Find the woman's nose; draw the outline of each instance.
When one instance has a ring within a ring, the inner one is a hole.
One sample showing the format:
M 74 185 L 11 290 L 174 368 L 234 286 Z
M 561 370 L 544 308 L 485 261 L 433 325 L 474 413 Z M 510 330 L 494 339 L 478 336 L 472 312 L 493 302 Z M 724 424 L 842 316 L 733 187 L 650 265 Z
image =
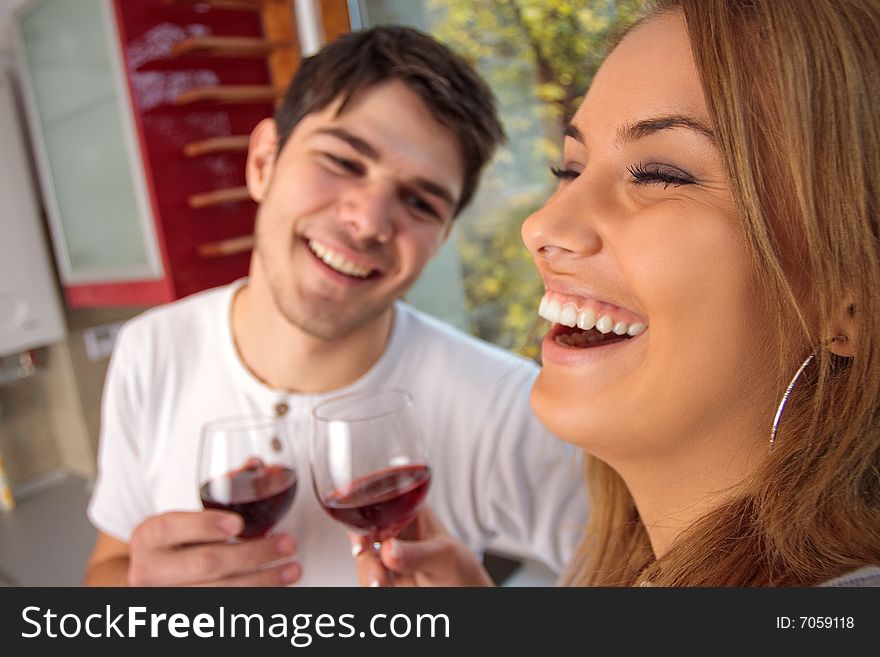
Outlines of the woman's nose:
M 598 253 L 602 247 L 602 240 L 592 215 L 595 211 L 594 204 L 587 199 L 583 199 L 583 193 L 571 188 L 562 191 L 547 201 L 544 206 L 528 217 L 521 226 L 521 233 L 523 242 L 534 258 L 547 260 L 584 257 Z

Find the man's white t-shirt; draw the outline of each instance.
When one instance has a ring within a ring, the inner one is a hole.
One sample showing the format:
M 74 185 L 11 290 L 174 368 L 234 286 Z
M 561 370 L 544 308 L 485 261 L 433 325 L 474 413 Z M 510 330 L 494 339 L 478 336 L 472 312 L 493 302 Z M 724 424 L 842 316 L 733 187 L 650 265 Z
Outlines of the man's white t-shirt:
M 318 504 L 312 490 L 308 462 L 311 407 L 330 395 L 294 394 L 264 386 L 240 361 L 231 335 L 230 310 L 240 281 L 149 310 L 126 324 L 119 334 L 105 383 L 97 481 L 89 507 L 89 520 L 104 533 L 128 543 L 133 529 L 148 516 L 174 510 L 199 510 L 197 459 L 199 435 L 205 421 L 238 415 L 274 415 L 277 404 L 288 405 L 287 422 L 298 456 L 298 490 L 291 509 L 274 530 L 290 532 L 300 545 L 296 556 L 304 571 L 299 585 L 358 585 L 345 527 L 331 519 Z M 383 355 L 361 379 L 332 395 L 372 388 L 402 389 L 410 393 L 428 441 L 433 475 L 427 502 L 450 532 L 479 554 L 493 538 L 559 572 L 572 555 L 586 520 L 586 496 L 575 452 L 540 425 L 531 411 L 528 395 L 538 367 L 529 360 L 475 339 L 398 301 L 391 337 Z

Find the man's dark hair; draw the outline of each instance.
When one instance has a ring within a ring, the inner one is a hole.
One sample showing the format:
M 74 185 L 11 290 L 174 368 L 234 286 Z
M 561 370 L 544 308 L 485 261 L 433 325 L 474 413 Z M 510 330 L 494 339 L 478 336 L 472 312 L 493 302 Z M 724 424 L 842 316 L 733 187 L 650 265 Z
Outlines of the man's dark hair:
M 280 151 L 299 121 L 309 114 L 319 111 L 341 98 L 338 113 L 342 113 L 363 92 L 383 82 L 399 80 L 420 97 L 435 120 L 455 133 L 460 144 L 465 166 L 462 194 L 455 213 L 460 212 L 472 198 L 484 166 L 491 158 L 496 146 L 505 140 L 504 132 L 497 114 L 494 96 L 486 83 L 467 62 L 431 37 L 415 29 L 401 26 L 379 26 L 366 30 L 345 34 L 302 61 L 274 117 L 278 127 Z

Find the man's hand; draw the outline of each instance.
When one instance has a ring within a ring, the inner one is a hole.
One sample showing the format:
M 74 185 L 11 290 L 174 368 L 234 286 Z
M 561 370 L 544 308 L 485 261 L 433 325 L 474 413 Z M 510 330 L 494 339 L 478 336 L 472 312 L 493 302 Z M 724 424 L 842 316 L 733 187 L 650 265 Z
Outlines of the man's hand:
M 244 520 L 236 514 L 212 510 L 197 512 L 171 512 L 151 517 L 138 526 L 132 535 L 129 547 L 128 583 L 133 586 L 281 586 L 296 582 L 301 574 L 301 567 L 290 559 L 296 550 L 296 544 L 291 536 L 284 534 L 237 541 L 231 540 L 241 532 Z
M 359 580 L 362 586 L 433 587 L 456 586 L 492 586 L 493 582 L 475 555 L 462 544 L 449 535 L 429 509 L 423 508 L 411 524 L 402 532 L 400 537 L 383 541 L 379 553 L 375 551 L 370 541 L 361 535 L 349 534 L 356 562 Z

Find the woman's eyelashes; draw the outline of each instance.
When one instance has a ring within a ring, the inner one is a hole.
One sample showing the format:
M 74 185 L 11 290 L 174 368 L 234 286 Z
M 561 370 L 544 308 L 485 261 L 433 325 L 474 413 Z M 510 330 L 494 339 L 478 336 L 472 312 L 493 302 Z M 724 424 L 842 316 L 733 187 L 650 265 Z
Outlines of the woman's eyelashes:
M 662 185 L 664 189 L 671 186 L 676 187 L 695 183 L 696 179 L 688 173 L 676 167 L 668 165 L 654 163 L 646 164 L 639 163 L 631 166 L 627 169 L 632 176 L 634 183 L 642 185 Z
M 695 183 L 698 181 L 692 175 L 676 167 L 668 165 L 654 163 L 648 164 L 638 163 L 627 168 L 634 183 L 641 185 L 649 185 L 653 184 L 660 185 L 665 189 L 671 186 L 676 187 Z M 569 167 L 563 168 L 552 166 L 550 170 L 552 174 L 560 183 L 575 180 L 582 172 Z
M 579 171 L 569 168 L 562 168 L 554 166 L 550 167 L 551 174 L 561 182 L 572 180 L 578 177 L 580 173 Z

